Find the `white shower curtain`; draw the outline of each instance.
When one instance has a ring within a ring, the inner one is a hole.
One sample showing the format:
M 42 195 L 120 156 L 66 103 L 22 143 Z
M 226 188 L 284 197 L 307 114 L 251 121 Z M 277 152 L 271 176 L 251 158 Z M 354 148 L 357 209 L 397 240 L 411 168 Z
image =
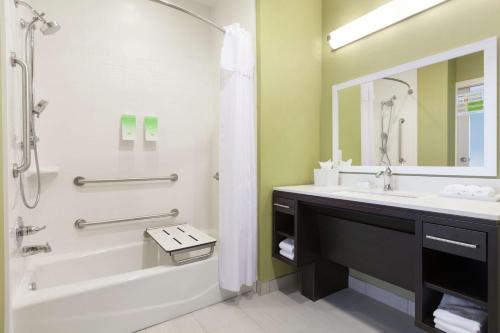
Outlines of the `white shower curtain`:
M 254 80 L 255 60 L 251 35 L 237 24 L 225 27 L 226 32 L 221 57 L 220 125 L 219 130 L 219 169 L 220 173 L 219 194 L 219 266 L 220 286 L 224 289 L 237 292 L 243 285 L 252 286 L 256 279 L 257 233 L 257 215 L 256 128 L 255 84 Z

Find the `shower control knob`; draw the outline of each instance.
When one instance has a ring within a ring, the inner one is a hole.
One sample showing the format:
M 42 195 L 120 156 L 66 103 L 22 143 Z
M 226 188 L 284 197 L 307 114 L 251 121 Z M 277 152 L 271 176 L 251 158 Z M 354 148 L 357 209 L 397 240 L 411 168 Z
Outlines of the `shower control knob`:
M 35 234 L 41 231 L 46 229 L 46 225 L 45 225 L 41 227 L 31 226 L 24 226 L 20 228 L 19 227 L 16 231 L 17 236 L 27 236 Z

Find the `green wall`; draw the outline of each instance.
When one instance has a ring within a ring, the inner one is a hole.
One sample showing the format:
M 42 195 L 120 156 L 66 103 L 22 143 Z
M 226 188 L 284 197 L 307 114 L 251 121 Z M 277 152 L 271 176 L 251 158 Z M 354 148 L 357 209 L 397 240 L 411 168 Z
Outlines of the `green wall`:
M 321 48 L 323 44 L 321 20 L 321 0 L 257 0 L 258 104 L 259 214 L 259 253 L 258 276 L 259 280 L 269 280 L 292 271 L 289 266 L 272 259 L 271 252 L 272 189 L 275 186 L 311 183 L 314 169 L 319 159 L 319 136 L 321 84 Z
M 344 160 L 352 159 L 353 165 L 361 165 L 361 95 L 361 86 L 358 85 L 339 91 L 339 128 L 342 129 L 339 134 L 339 146 L 342 151 L 342 155 Z
M 454 102 L 455 70 L 454 61 L 446 61 L 417 69 L 418 89 L 418 166 L 441 166 L 454 165 L 455 138 L 454 131 L 455 124 L 454 119 Z

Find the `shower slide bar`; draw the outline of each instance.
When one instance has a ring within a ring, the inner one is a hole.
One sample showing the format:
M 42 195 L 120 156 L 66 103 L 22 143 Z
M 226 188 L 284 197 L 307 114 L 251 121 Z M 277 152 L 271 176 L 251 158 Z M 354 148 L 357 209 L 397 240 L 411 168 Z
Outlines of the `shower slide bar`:
M 164 218 L 172 217 L 176 217 L 180 214 L 178 209 L 173 209 L 168 213 L 160 214 L 143 216 L 127 218 L 107 220 L 89 222 L 84 219 L 80 219 L 76 220 L 74 224 L 75 228 L 79 229 L 83 229 L 87 227 L 92 226 L 112 224 L 129 222 L 142 221 L 146 220 Z
M 130 178 L 115 178 L 93 179 L 87 179 L 83 177 L 79 176 L 74 178 L 73 184 L 77 186 L 83 186 L 86 184 L 92 184 L 113 183 L 136 182 L 141 182 L 164 181 L 169 181 L 176 182 L 179 178 L 178 174 L 173 173 L 169 176 L 163 177 L 152 177 Z
M 398 147 L 399 163 L 400 163 L 402 167 L 406 161 L 403 157 L 402 154 L 403 154 L 402 150 L 403 140 L 402 136 L 403 134 L 403 125 L 405 122 L 405 118 L 401 118 L 399 121 L 399 132 Z
M 29 70 L 27 63 L 17 57 L 14 51 L 11 55 L 11 66 L 13 67 L 20 66 L 22 71 L 22 125 L 23 129 L 22 138 L 22 148 L 23 152 L 22 161 L 20 164 L 14 164 L 13 169 L 13 175 L 15 178 L 21 173 L 26 171 L 30 168 L 31 162 L 30 141 L 30 137 L 29 120 L 30 114 L 29 106 L 31 105 L 29 89 L 30 89 Z

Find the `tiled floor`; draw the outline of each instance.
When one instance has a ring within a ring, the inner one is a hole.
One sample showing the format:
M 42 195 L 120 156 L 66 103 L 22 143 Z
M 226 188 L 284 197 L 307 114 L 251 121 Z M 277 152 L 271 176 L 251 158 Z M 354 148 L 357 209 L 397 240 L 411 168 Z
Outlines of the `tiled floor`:
M 212 306 L 144 330 L 138 333 L 267 333 L 321 333 L 325 332 L 340 333 L 419 333 L 423 332 L 413 326 L 413 318 L 352 290 L 347 289 L 316 302 L 309 301 L 298 292 L 286 293 L 279 291 L 263 296 L 259 296 L 252 293 Z

